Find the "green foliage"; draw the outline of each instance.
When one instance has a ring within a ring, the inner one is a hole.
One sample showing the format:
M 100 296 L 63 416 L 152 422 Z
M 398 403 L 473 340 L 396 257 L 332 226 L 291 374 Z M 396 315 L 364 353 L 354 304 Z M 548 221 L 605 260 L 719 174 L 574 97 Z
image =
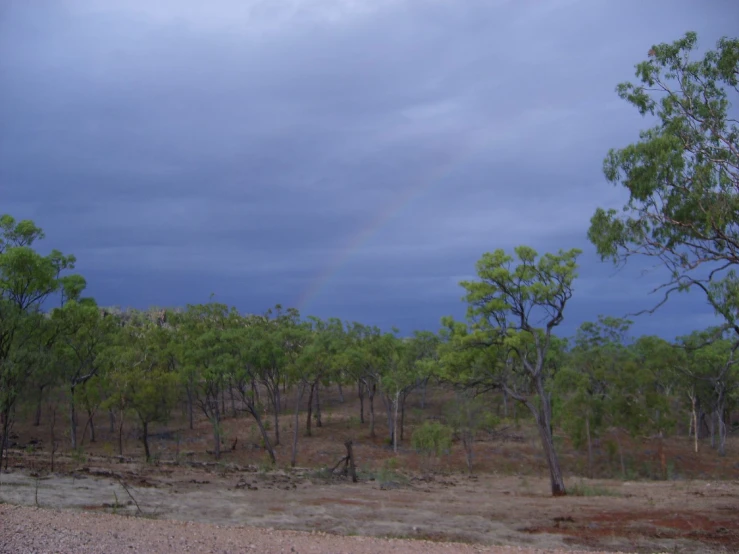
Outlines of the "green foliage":
M 670 278 L 664 285 L 666 294 L 660 306 L 673 291 L 683 291 L 695 286 L 703 290 L 716 311 L 732 326 L 736 325 L 739 291 L 739 281 L 731 267 L 739 262 L 739 128 L 730 112 L 732 99 L 736 101 L 739 60 L 739 39 L 721 38 L 714 51 L 707 52 L 702 60 L 690 59 L 697 44 L 696 33 L 687 33 L 683 38 L 672 43 L 653 46 L 648 59 L 635 67 L 640 84 L 624 83 L 617 87 L 618 95 L 631 104 L 643 115 L 656 116 L 658 122 L 654 127 L 640 133 L 639 141 L 624 148 L 610 151 L 604 162 L 605 177 L 611 182 L 625 187 L 631 196 L 623 211 L 598 209 L 592 219 L 588 235 L 602 257 L 618 263 L 635 254 L 657 258 L 670 271 Z
M 439 422 L 426 422 L 414 431 L 412 437 L 412 446 L 418 452 L 426 456 L 439 456 L 449 453 L 452 443 L 452 428 Z

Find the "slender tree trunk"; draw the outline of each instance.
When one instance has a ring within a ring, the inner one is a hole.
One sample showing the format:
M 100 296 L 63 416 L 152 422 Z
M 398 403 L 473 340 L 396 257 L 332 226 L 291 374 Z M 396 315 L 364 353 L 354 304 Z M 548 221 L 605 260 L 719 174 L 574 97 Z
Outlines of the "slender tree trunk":
M 76 449 L 78 445 L 77 436 L 77 428 L 76 409 L 74 397 L 75 395 L 75 387 L 71 387 L 71 394 L 69 411 L 70 423 L 70 435 L 71 445 L 72 449 Z
M 508 395 L 506 390 L 504 388 L 503 393 L 504 418 L 508 419 Z
M 369 401 L 370 419 L 370 435 L 372 438 L 376 438 L 375 424 L 375 420 L 376 420 L 375 416 L 374 401 L 375 394 L 374 385 L 369 389 L 368 397 Z
M 383 393 L 381 397 L 384 405 L 386 414 L 389 444 L 393 445 L 395 441 L 394 440 L 395 422 L 393 417 L 394 405 L 393 399 L 388 396 L 387 394 Z
M 254 405 L 258 405 L 260 402 L 259 390 L 255 379 L 252 379 L 251 383 L 252 395 Z
M 393 449 L 396 454 L 397 452 L 397 439 L 398 431 L 397 427 L 398 423 L 398 408 L 400 392 L 398 391 L 395 396 L 394 403 L 393 431 Z
M 697 454 L 699 450 L 699 430 L 697 413 L 696 406 L 696 396 L 694 393 L 691 397 L 692 417 L 692 421 L 694 432 L 694 450 Z
M 151 458 L 149 446 L 148 435 L 148 422 L 142 422 L 142 440 L 145 452 L 145 459 L 148 463 Z
M 342 384 L 340 380 L 337 383 L 338 388 L 339 400 L 340 403 L 344 403 L 345 401 L 344 395 L 343 393 Z
M 235 419 L 237 416 L 237 412 L 235 400 L 234 389 L 231 379 L 229 379 L 229 389 L 232 417 Z
M 252 409 L 250 409 L 250 412 L 255 419 L 261 434 L 263 438 L 264 444 L 267 451 L 273 464 L 277 463 L 276 462 L 276 458 L 273 447 L 270 441 L 267 431 L 264 426 L 258 411 L 252 403 Z
M 589 414 L 587 414 L 585 419 L 586 429 L 587 442 L 588 460 L 588 474 L 589 478 L 593 479 L 592 454 L 592 445 L 590 429 L 589 419 Z
M 213 431 L 214 449 L 214 455 L 216 460 L 220 460 L 221 446 L 221 420 L 220 416 L 217 395 L 213 400 L 212 405 L 213 409 L 211 419 Z
M 119 424 L 118 425 L 118 435 L 119 451 L 119 455 L 123 457 L 123 437 L 124 417 L 124 413 L 121 409 Z
M 2 426 L 3 428 L 2 437 L 0 437 L 0 468 L 2 468 L 4 458 L 3 455 L 5 455 L 5 468 L 7 471 L 7 463 L 9 438 L 11 413 L 10 407 L 8 406 L 3 410 L 2 417 Z
M 291 467 L 295 467 L 297 458 L 297 454 L 299 431 L 299 414 L 300 406 L 305 390 L 306 386 L 304 382 L 301 382 L 297 388 L 297 393 L 295 405 L 294 419 L 293 440 L 291 458 Z
M 406 401 L 407 397 L 404 396 L 401 402 L 400 415 L 400 441 L 402 442 L 404 439 L 404 424 Z
M 528 405 L 535 417 L 539 430 L 542 445 L 549 469 L 550 477 L 551 491 L 553 496 L 566 496 L 566 491 L 560 465 L 553 440 L 553 435 L 551 423 L 551 406 L 549 398 L 544 388 L 543 382 L 540 375 L 536 380 L 536 387 L 539 398 L 539 408 L 531 404 Z
M 94 418 L 96 411 L 97 410 L 88 410 L 88 420 L 90 428 L 91 436 L 90 442 L 95 444 L 96 440 Z
M 186 387 L 187 391 L 187 405 L 188 415 L 189 429 L 192 430 L 194 429 L 194 413 L 193 390 L 193 378 L 194 377 L 190 376 L 188 386 Z
M 622 477 L 624 480 L 626 477 L 626 470 L 624 457 L 623 452 L 622 444 L 620 438 L 620 432 L 617 428 L 616 433 L 616 439 L 618 450 L 620 462 Z
M 358 395 L 360 402 L 360 423 L 363 424 L 365 423 L 364 414 L 364 388 L 361 382 L 362 381 L 358 381 Z
M 319 390 L 321 385 L 317 383 L 316 386 L 315 395 L 316 425 L 318 428 L 322 428 L 321 407 Z
M 312 436 L 311 427 L 312 412 L 314 391 L 316 384 L 315 382 L 310 384 L 310 388 L 308 401 L 308 405 L 306 421 L 306 436 Z
M 273 419 L 275 429 L 274 434 L 275 432 L 275 438 L 274 445 L 277 446 L 280 444 L 280 436 L 279 413 L 279 406 L 280 398 L 278 392 L 277 400 L 277 405 L 274 410 Z
M 226 418 L 227 410 L 226 412 L 225 393 L 225 387 L 221 385 L 220 390 L 221 402 L 221 406 L 220 410 L 221 418 L 224 419 Z
M 39 387 L 39 391 L 35 413 L 34 417 L 33 426 L 36 427 L 40 426 L 42 410 L 43 394 L 44 388 L 45 390 L 45 385 Z

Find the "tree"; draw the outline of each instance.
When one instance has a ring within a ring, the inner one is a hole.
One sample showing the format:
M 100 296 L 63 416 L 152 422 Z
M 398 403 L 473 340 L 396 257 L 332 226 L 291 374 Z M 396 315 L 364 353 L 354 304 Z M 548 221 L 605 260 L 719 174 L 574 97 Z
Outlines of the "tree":
M 92 300 L 84 299 L 79 302 L 72 300 L 66 302 L 63 307 L 55 309 L 52 313 L 52 319 L 59 327 L 59 337 L 55 346 L 55 353 L 63 380 L 69 388 L 70 395 L 69 408 L 71 445 L 73 449 L 77 448 L 77 412 L 76 408 L 77 388 L 96 376 L 101 367 L 109 343 L 112 326 L 112 320 L 103 317 L 99 308 Z
M 603 163 L 607 180 L 628 190 L 630 198 L 622 211 L 598 209 L 592 219 L 588 235 L 603 259 L 621 263 L 634 256 L 644 256 L 657 260 L 669 270 L 671 277 L 657 289 L 664 291 L 664 297 L 650 312 L 665 303 L 673 292 L 697 287 L 703 291 L 713 308 L 739 333 L 739 278 L 733 269 L 739 261 L 739 123 L 730 115 L 731 101 L 739 91 L 739 39 L 722 38 L 714 51 L 707 52 L 702 60 L 691 62 L 691 52 L 696 48 L 697 36 L 691 32 L 675 43 L 652 46 L 648 59 L 635 67 L 640 84 L 622 83 L 617 88 L 618 95 L 637 108 L 642 115 L 656 116 L 658 123 L 640 134 L 639 141 L 624 148 L 611 150 Z
M 692 408 L 692 424 L 695 434 L 695 449 L 698 450 L 699 421 L 697 409 L 706 410 L 710 415 L 711 446 L 716 447 L 716 436 L 718 440 L 718 454 L 725 457 L 727 432 L 725 418 L 725 414 L 731 394 L 739 387 L 739 372 L 736 365 L 737 359 L 736 349 L 739 345 L 734 341 L 729 340 L 721 329 L 712 328 L 705 331 L 695 332 L 688 336 L 679 338 L 679 343 L 685 350 L 685 357 L 681 359 L 682 364 L 677 364 L 683 375 L 683 379 Z
M 576 334 L 574 347 L 568 354 L 568 364 L 555 376 L 554 389 L 558 397 L 556 412 L 577 448 L 584 444 L 587 448 L 588 464 L 588 476 L 593 478 L 593 465 L 592 440 L 611 425 L 613 412 L 610 407 L 614 392 L 613 386 L 618 374 L 624 371 L 624 367 L 630 357 L 626 335 L 632 322 L 618 318 L 599 316 L 597 322 L 586 322 L 581 325 Z
M 473 363 L 489 363 L 497 386 L 529 409 L 535 418 L 550 474 L 552 495 L 558 496 L 567 494 L 553 440 L 551 399 L 548 385 L 553 369 L 551 354 L 553 340 L 552 331 L 564 320 L 564 309 L 572 294 L 572 283 L 576 276 L 576 260 L 581 251 L 576 249 L 540 256 L 531 247 L 515 247 L 515 259 L 501 250 L 484 254 L 477 264 L 479 280 L 460 283 L 467 291 L 465 298 L 468 303 L 468 329 L 450 320 L 445 320 L 452 343 L 459 349 L 483 349 L 483 356 L 471 359 Z
M 181 359 L 186 373 L 193 384 L 193 392 L 194 400 L 211 423 L 213 432 L 214 448 L 213 453 L 216 459 L 220 459 L 223 415 L 219 401 L 222 389 L 227 381 L 229 375 L 233 375 L 238 363 L 238 351 L 236 340 L 239 335 L 232 330 L 240 324 L 238 313 L 224 304 L 216 303 L 198 305 L 188 305 L 186 310 L 175 318 Z
M 42 312 L 42 306 L 47 299 L 60 291 L 68 297 L 76 297 L 84 286 L 84 281 L 81 277 L 72 275 L 62 276 L 63 271 L 74 269 L 75 256 L 66 256 L 54 249 L 44 257 L 33 249 L 34 243 L 44 238 L 44 232 L 30 220 L 18 221 L 8 215 L 1 215 L 0 220 L 0 421 L 2 428 L 0 439 L 0 460 L 2 460 L 8 438 L 13 408 L 18 397 L 39 365 L 39 356 L 49 349 L 56 339 L 56 332 Z
M 141 439 L 147 462 L 151 459 L 149 440 L 149 430 L 152 423 L 166 421 L 176 400 L 177 386 L 177 378 L 168 349 L 168 344 L 171 339 L 171 330 L 163 328 L 150 318 L 148 314 L 140 312 L 130 312 L 125 325 L 117 332 L 115 345 L 109 358 L 112 369 L 109 376 L 111 393 L 107 402 L 112 406 L 118 406 L 120 410 L 133 412 L 141 425 Z M 119 447 L 122 456 L 122 438 L 119 433 Z M 123 413 L 121 413 L 121 425 L 123 421 Z

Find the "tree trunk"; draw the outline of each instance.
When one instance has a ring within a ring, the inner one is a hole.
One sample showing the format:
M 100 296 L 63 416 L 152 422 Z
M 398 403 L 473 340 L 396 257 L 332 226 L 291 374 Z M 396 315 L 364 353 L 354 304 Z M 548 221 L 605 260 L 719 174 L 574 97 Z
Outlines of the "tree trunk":
M 221 440 L 220 417 L 218 405 L 218 399 L 216 396 L 213 401 L 214 409 L 211 420 L 213 430 L 214 448 L 214 455 L 216 460 L 220 459 L 221 444 Z
M 337 384 L 338 388 L 339 400 L 340 403 L 344 403 L 345 401 L 341 381 L 338 381 Z
M 592 456 L 592 445 L 590 429 L 589 418 L 589 413 L 585 419 L 586 431 L 587 443 L 588 465 L 588 474 L 589 478 L 593 479 Z
M 400 417 L 400 441 L 402 442 L 404 439 L 404 424 L 405 412 L 406 396 L 404 396 L 402 402 L 401 400 Z
M 344 443 L 347 450 L 347 461 L 348 469 L 352 478 L 352 482 L 357 483 L 358 479 L 356 473 L 356 467 L 353 453 L 352 444 L 353 444 L 351 438 Z
M 699 430 L 697 413 L 696 406 L 696 395 L 691 395 L 692 419 L 693 428 L 694 432 L 694 450 L 697 454 L 699 450 Z
M 561 469 L 554 445 L 552 428 L 551 423 L 551 407 L 548 395 L 547 396 L 540 374 L 536 383 L 540 406 L 538 408 L 531 404 L 528 405 L 535 417 L 539 430 L 542 445 L 549 469 L 552 496 L 565 496 L 566 492 Z
M 90 428 L 91 437 L 90 442 L 95 444 L 96 440 L 94 418 L 96 411 L 97 410 L 88 410 L 88 421 Z
M 622 477 L 624 480 L 626 477 L 626 471 L 623 450 L 620 438 L 620 432 L 617 428 L 616 433 L 616 439 L 618 450 L 620 462 Z
M 75 393 L 75 387 L 71 387 L 70 409 L 69 413 L 70 421 L 70 434 L 71 446 L 73 450 L 77 448 L 78 443 L 77 438 L 77 425 L 75 403 L 74 397 Z
M 258 410 L 254 409 L 250 411 L 254 418 L 262 435 L 265 447 L 268 453 L 273 464 L 277 463 L 276 462 L 276 458 L 273 447 L 270 441 L 269 436 L 265 428 L 259 415 Z
M 425 378 L 422 383 L 422 392 L 420 406 L 421 409 L 425 409 L 426 405 L 427 392 L 428 378 Z
M 2 426 L 3 428 L 2 437 L 0 437 L 0 468 L 2 468 L 3 462 L 3 455 L 6 455 L 5 462 L 6 469 L 7 471 L 8 441 L 9 434 L 10 428 L 10 407 L 6 407 L 3 411 L 2 416 Z
M 220 389 L 221 403 L 220 413 L 223 420 L 224 418 L 225 420 L 227 411 L 226 412 L 225 393 L 225 387 L 221 385 Z
M 398 423 L 398 408 L 400 392 L 398 391 L 395 396 L 394 403 L 393 431 L 393 449 L 396 454 L 397 452 L 397 439 L 398 431 L 397 427 Z
M 295 405 L 293 439 L 291 458 L 291 467 L 295 467 L 296 463 L 299 432 L 299 415 L 300 405 L 305 391 L 306 385 L 302 381 L 298 387 Z
M 320 388 L 320 384 L 316 384 L 315 396 L 316 424 L 317 428 L 322 428 L 321 407 L 319 390 Z
M 190 375 L 190 382 L 186 388 L 187 392 L 187 405 L 188 415 L 189 429 L 192 430 L 194 429 L 194 413 L 193 390 L 193 379 Z
M 145 452 L 145 459 L 148 463 L 151 458 L 149 446 L 148 435 L 148 422 L 143 422 L 142 427 L 142 440 Z
M 375 395 L 374 385 L 369 389 L 369 393 L 368 395 L 369 399 L 370 419 L 370 437 L 374 438 L 376 437 L 375 424 L 374 394 Z
M 504 418 L 508 419 L 508 395 L 506 390 L 504 388 L 503 393 Z
M 275 439 L 274 444 L 277 447 L 280 443 L 280 435 L 279 416 L 282 408 L 281 403 L 280 387 L 279 382 L 275 382 L 273 387 L 268 387 L 268 393 L 271 399 L 274 411 L 273 418 Z
M 473 451 L 474 433 L 468 429 L 463 429 L 461 435 L 466 457 L 466 464 L 469 472 L 471 475 L 473 468 Z
M 121 409 L 118 431 L 119 454 L 121 456 L 123 456 L 123 435 L 124 417 L 124 413 Z
M 314 391 L 316 383 L 311 383 L 310 388 L 308 401 L 308 405 L 306 423 L 306 435 L 311 437 L 311 425 L 312 413 L 313 399 Z
M 39 391 L 35 413 L 34 417 L 33 426 L 36 427 L 40 426 L 42 410 L 43 394 L 44 389 L 45 385 L 39 387 Z
M 229 379 L 229 389 L 232 417 L 235 419 L 237 416 L 237 411 L 235 403 L 235 399 L 233 383 Z
M 358 395 L 360 402 L 360 423 L 363 424 L 365 423 L 364 414 L 364 390 L 363 386 L 360 381 L 358 384 Z

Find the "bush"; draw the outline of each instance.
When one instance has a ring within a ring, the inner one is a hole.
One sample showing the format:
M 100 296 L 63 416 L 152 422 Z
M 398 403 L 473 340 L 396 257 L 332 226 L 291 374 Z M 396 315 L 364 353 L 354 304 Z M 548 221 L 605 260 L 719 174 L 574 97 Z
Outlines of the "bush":
M 426 470 L 430 469 L 431 460 L 444 454 L 448 454 L 451 448 L 453 431 L 450 427 L 438 422 L 427 422 L 422 426 L 415 430 L 412 436 L 412 445 L 414 449 L 425 457 L 426 465 Z

